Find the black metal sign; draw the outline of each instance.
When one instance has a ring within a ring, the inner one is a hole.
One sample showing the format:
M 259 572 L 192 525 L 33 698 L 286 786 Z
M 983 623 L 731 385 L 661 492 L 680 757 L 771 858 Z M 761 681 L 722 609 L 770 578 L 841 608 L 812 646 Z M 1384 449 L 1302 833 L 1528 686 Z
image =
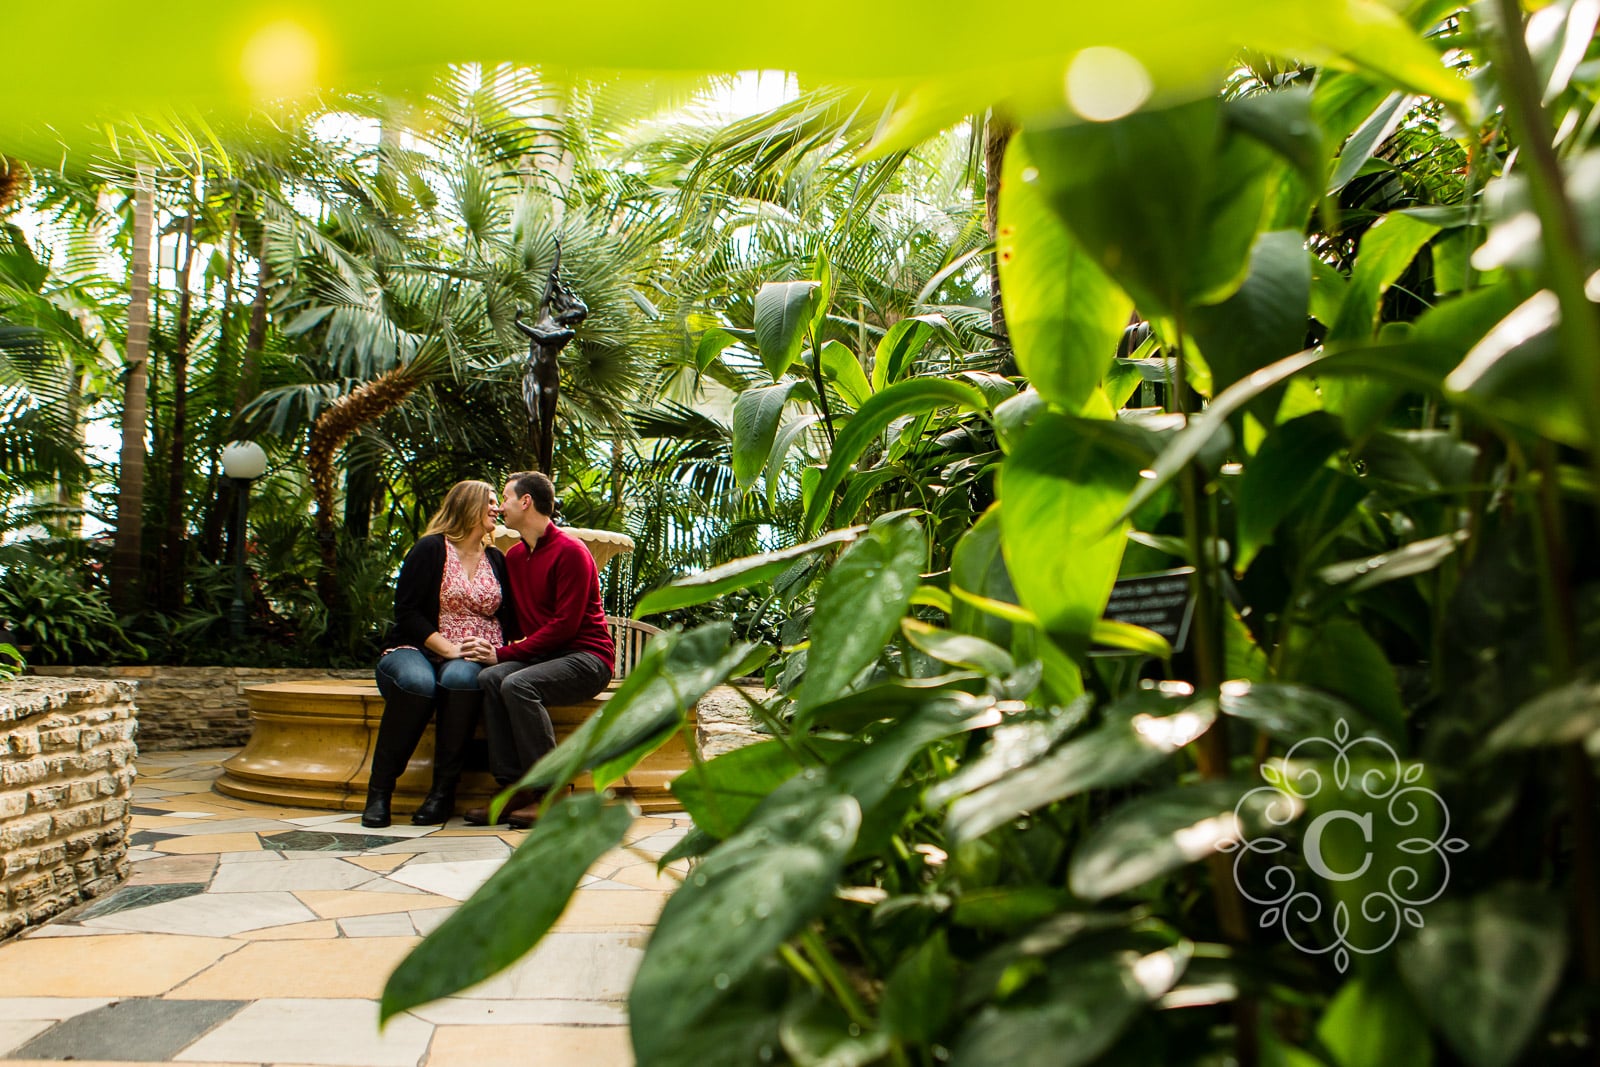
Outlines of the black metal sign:
M 1162 572 L 1124 577 L 1115 582 L 1104 616 L 1108 620 L 1137 625 L 1159 634 L 1167 640 L 1175 652 L 1181 652 L 1186 644 L 1194 605 L 1191 589 L 1192 566 Z M 1127 654 L 1127 650 L 1096 645 L 1090 653 L 1100 655 Z

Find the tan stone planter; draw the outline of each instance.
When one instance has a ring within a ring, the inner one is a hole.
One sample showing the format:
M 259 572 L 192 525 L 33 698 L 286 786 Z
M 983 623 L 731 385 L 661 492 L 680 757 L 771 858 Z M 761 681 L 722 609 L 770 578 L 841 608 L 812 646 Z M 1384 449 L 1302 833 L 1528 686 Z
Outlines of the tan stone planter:
M 215 786 L 222 793 L 253 801 L 336 810 L 360 810 L 364 805 L 371 759 L 384 704 L 374 682 L 326 680 L 318 683 L 284 682 L 245 687 L 253 728 L 246 748 L 223 763 L 223 774 Z M 690 763 L 682 731 L 612 788 L 620 795 L 630 796 L 646 812 L 677 810 L 680 806 L 667 787 Z M 393 808 L 398 814 L 414 811 L 428 791 L 432 774 L 433 730 L 431 723 L 393 795 Z M 600 697 L 584 704 L 550 709 L 559 743 L 596 711 L 620 683 L 615 683 Z M 484 770 L 468 771 L 457 794 L 457 811 L 479 804 L 495 793 L 494 781 Z M 587 774 L 576 783 L 579 789 L 593 788 Z M 697 727 L 691 711 L 690 732 Z

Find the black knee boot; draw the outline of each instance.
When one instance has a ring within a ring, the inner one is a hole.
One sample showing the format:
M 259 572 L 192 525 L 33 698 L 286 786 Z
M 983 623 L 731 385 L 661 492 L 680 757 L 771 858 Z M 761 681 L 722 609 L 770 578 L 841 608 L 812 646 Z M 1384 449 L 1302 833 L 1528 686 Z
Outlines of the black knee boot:
M 433 711 L 434 699 L 401 691 L 394 696 L 387 698 L 374 749 L 366 804 L 361 819 L 361 825 L 371 828 L 388 827 L 391 822 L 391 797 L 397 780 L 404 771 Z
M 440 688 L 437 696 L 435 748 L 432 785 L 427 796 L 411 818 L 414 825 L 438 825 L 447 822 L 453 813 L 456 789 L 464 770 L 467 748 L 472 738 L 482 697 L 481 690 L 459 690 Z

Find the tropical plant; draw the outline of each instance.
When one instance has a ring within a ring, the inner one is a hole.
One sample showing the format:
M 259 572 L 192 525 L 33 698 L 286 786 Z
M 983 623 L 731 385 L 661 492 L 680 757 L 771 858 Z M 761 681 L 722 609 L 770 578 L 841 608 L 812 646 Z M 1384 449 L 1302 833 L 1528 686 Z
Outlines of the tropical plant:
M 764 471 L 785 402 L 815 403 L 822 444 L 806 497 L 807 530 L 856 516 L 906 412 L 966 413 L 999 447 L 998 503 L 949 535 L 949 570 L 935 570 L 937 506 L 881 514 L 798 546 L 707 569 L 644 596 L 640 615 L 779 586 L 811 606 L 753 708 L 771 739 L 702 763 L 673 785 L 697 828 L 665 858 L 694 860 L 662 914 L 630 993 L 630 1027 L 640 1063 L 1319 1063 L 1586 1062 L 1599 1025 L 1586 992 L 1600 978 L 1592 672 L 1600 654 L 1600 576 L 1575 547 L 1592 541 L 1600 312 L 1584 290 L 1600 263 L 1593 189 L 1595 20 L 1581 5 L 1555 5 L 1527 28 L 1510 2 L 1468 19 L 1448 5 L 1419 5 L 1411 14 L 1493 91 L 1487 119 L 1465 82 L 1404 74 L 1399 88 L 1432 87 L 1438 108 L 1388 100 L 1408 59 L 1382 77 L 1322 69 L 1290 86 L 1226 99 L 1169 100 L 1099 124 L 1024 120 L 1005 154 L 998 240 L 1007 329 L 1029 389 L 1004 399 L 945 376 L 901 379 L 881 353 L 869 378 L 853 352 L 833 383 L 820 336 L 822 284 L 784 281 L 758 293 L 752 334 L 712 338 L 713 355 L 739 340 L 762 364 L 739 398 L 732 465 L 744 485 Z M 630 813 L 603 795 L 554 800 L 508 865 L 395 971 L 383 999 L 386 1016 L 483 979 L 522 953 L 553 923 L 590 862 L 622 839 Z M 611 783 L 685 722 L 688 704 L 771 651 L 735 639 L 726 621 L 666 635 L 599 715 L 533 769 L 517 787 L 555 789 L 586 770 Z M 1337 194 L 1370 160 L 1395 115 L 1411 136 L 1441 137 L 1441 107 L 1463 133 L 1460 185 L 1434 183 L 1413 192 L 1448 211 L 1394 204 L 1356 234 L 1340 230 Z M 1104 615 L 1115 581 L 1180 566 L 1191 576 L 1192 623 L 1178 646 Z M 1136 305 L 1163 355 L 1118 362 L 1116 346 Z M 1167 410 L 1119 412 L 1146 372 L 1163 379 Z M 847 375 L 867 380 L 859 403 L 833 404 Z M 1435 281 L 1395 295 L 1409 270 Z

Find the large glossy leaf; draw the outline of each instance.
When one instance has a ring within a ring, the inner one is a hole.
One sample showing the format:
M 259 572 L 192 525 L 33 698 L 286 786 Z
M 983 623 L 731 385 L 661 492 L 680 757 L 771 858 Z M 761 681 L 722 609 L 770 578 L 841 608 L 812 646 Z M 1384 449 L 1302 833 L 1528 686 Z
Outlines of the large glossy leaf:
M 724 350 L 736 344 L 743 344 L 753 349 L 755 342 L 755 335 L 753 331 L 731 328 L 715 327 L 704 332 L 696 348 L 695 365 L 699 371 L 704 372 L 719 358 Z
M 953 601 L 950 617 L 952 629 L 972 634 L 1004 647 L 1011 644 L 1011 623 L 979 608 L 973 601 L 1016 604 L 1017 596 L 1005 564 L 1000 542 L 1001 532 L 999 511 L 992 505 L 957 544 L 951 561 L 950 584 Z
M 699 1025 L 728 990 L 738 986 L 751 970 L 829 902 L 861 821 L 860 807 L 852 796 L 811 789 L 785 805 L 765 805 L 743 830 L 706 856 L 666 904 L 637 973 L 629 997 L 630 1024 L 638 1057 L 648 1063 L 656 1049 L 673 1045 L 678 1035 Z
M 1005 157 L 999 206 L 997 252 L 1007 327 L 1019 365 L 1039 395 L 1072 413 L 1080 412 L 1114 357 L 1118 340 L 1132 310 L 1132 302 L 1097 265 L 1050 206 L 1024 139 L 1009 144 Z
M 832 504 L 836 490 L 870 443 L 887 429 L 894 420 L 909 414 L 949 407 L 972 411 L 988 411 L 988 405 L 982 391 L 967 383 L 948 379 L 923 378 L 900 382 L 874 395 L 848 421 L 835 440 L 832 454 L 807 507 L 805 529 L 812 534 L 821 526 Z
M 1220 781 L 1172 788 L 1130 801 L 1096 824 L 1089 836 L 1074 850 L 1069 870 L 1069 887 L 1080 899 L 1096 901 L 1121 894 L 1186 865 L 1202 860 L 1265 829 L 1283 827 L 1300 811 L 1300 804 L 1292 795 L 1251 783 Z
M 1266 211 L 1266 181 L 1275 157 L 1259 142 L 1234 132 L 1224 121 L 1221 101 L 1207 99 L 1170 108 L 1141 111 L 1115 121 L 1028 130 L 1021 138 L 1048 204 L 1067 224 L 1078 241 L 1147 316 L 1181 314 L 1192 304 L 1214 303 L 1231 295 L 1247 276 L 1249 251 Z M 1171 181 L 1174 172 L 1185 176 L 1182 182 Z
M 1189 326 L 1212 373 L 1214 389 L 1222 389 L 1255 371 L 1305 347 L 1311 288 L 1311 258 L 1306 251 L 1303 235 L 1295 231 L 1276 231 L 1260 234 L 1251 250 L 1248 275 L 1238 292 L 1219 304 L 1194 309 Z M 1270 419 L 1275 402 L 1256 406 L 1264 420 Z
M 903 379 L 922 349 L 943 330 L 948 330 L 948 323 L 941 315 L 919 315 L 901 319 L 887 331 L 875 350 L 871 382 L 874 393 Z
M 964 762 L 952 776 L 931 787 L 924 796 L 928 806 L 936 808 L 997 782 L 1008 774 L 1041 758 L 1053 748 L 1059 740 L 1083 724 L 1089 709 L 1089 701 L 1085 697 L 1064 708 L 1032 708 L 1025 712 L 1009 714 L 994 728 L 979 755 Z
M 1192 952 L 1186 945 L 1142 957 L 1133 951 L 1094 956 L 1063 952 L 1050 959 L 1044 978 L 1022 994 L 983 1007 L 962 1031 L 950 1053 L 952 1067 L 988 1067 L 1002 1063 L 1012 1067 L 1073 1067 L 1093 1063 L 1119 1038 L 1145 1006 L 1168 991 L 1182 975 Z
M 781 428 L 776 435 L 773 446 L 767 457 L 764 473 L 768 506 L 771 507 L 775 497 L 776 489 L 790 450 L 796 440 L 810 428 L 820 421 L 820 415 L 809 415 L 792 421 Z
M 690 709 L 708 691 L 737 673 L 743 673 L 772 654 L 747 643 L 732 643 L 730 623 L 717 621 L 681 634 L 668 632 L 651 641 L 630 675 L 598 711 L 523 776 L 516 788 L 549 789 L 566 784 L 584 770 L 594 768 L 660 737 L 685 721 Z M 637 752 L 641 759 L 649 750 Z
M 1445 380 L 1446 390 L 1502 420 L 1581 448 L 1588 442 L 1580 391 L 1571 388 L 1566 380 L 1566 366 L 1558 343 L 1561 312 L 1558 298 L 1550 290 L 1542 290 L 1523 302 L 1487 333 Z
M 619 844 L 633 820 L 633 807 L 591 795 L 563 798 L 542 817 L 525 840 L 479 890 L 407 956 L 390 977 L 383 991 L 381 1013 L 383 1019 L 475 985 L 520 959 L 554 924 L 589 867 L 604 853 Z
M 1312 476 L 1346 443 L 1339 420 L 1325 413 L 1315 412 L 1282 424 L 1267 437 L 1248 464 L 1237 491 L 1237 567 L 1241 572 L 1248 568 L 1261 548 L 1270 542 L 1277 525 L 1300 506 L 1312 486 Z
M 796 697 L 801 708 L 813 707 L 839 696 L 861 670 L 875 661 L 908 607 L 926 562 L 927 544 L 921 525 L 908 514 L 892 514 L 876 520 L 865 535 L 843 553 L 821 585 L 811 626 L 811 645 L 805 678 Z
M 1075 656 L 1085 653 L 1095 622 L 1100 618 L 1115 580 L 1126 541 L 1119 514 L 1138 477 L 1141 460 L 1088 435 L 1088 421 L 1047 413 L 1036 420 L 1019 447 L 1006 460 L 1000 479 L 1000 517 L 1006 565 L 1022 602 L 1066 651 Z
M 1354 738 L 1376 733 L 1363 713 L 1347 702 L 1321 691 L 1300 686 L 1235 679 L 1222 684 L 1218 702 L 1221 712 L 1290 745 L 1307 738 L 1334 738 L 1339 721 L 1347 723 Z
M 1567 953 L 1566 910 L 1561 899 L 1533 887 L 1505 884 L 1471 899 L 1445 902 L 1429 910 L 1424 927 L 1399 949 L 1399 967 L 1409 990 L 1437 1031 L 1471 1067 L 1504 1067 L 1515 1062 L 1537 1027 L 1561 974 Z
M 1330 194 L 1338 192 L 1352 180 L 1378 147 L 1396 128 L 1406 112 L 1416 102 L 1415 98 L 1396 91 L 1387 96 L 1351 135 L 1341 151 L 1326 190 Z
M 1207 731 L 1215 717 L 1214 705 L 1199 701 L 1170 715 L 1160 716 L 1141 713 L 1114 716 L 1092 732 L 1068 742 L 1043 757 L 984 788 L 957 799 L 951 806 L 944 825 L 949 836 L 956 843 L 977 838 L 1021 815 L 1090 789 L 1125 783 L 1140 776 Z
M 1451 557 L 1467 538 L 1465 530 L 1419 540 L 1373 556 L 1332 564 L 1318 569 L 1317 576 L 1343 596 L 1352 595 L 1377 585 L 1429 572 Z
M 984 676 L 976 672 L 961 671 L 922 678 L 893 677 L 884 682 L 864 687 L 821 705 L 795 714 L 794 727 L 797 732 L 814 727 L 838 732 L 853 733 L 881 720 L 901 717 L 948 693 L 964 693 L 974 695 L 987 689 Z
M 767 465 L 785 406 L 795 388 L 803 383 L 798 379 L 789 379 L 774 384 L 746 389 L 735 398 L 732 411 L 732 464 L 736 479 L 741 488 L 749 488 Z
M 941 662 L 998 677 L 1009 675 L 1016 668 L 1012 658 L 1005 650 L 981 638 L 938 628 L 918 620 L 907 618 L 901 621 L 901 628 L 906 637 L 916 648 Z
M 756 293 L 754 312 L 754 332 L 761 360 L 772 380 L 777 381 L 788 367 L 796 361 L 804 344 L 806 331 L 820 300 L 820 283 L 814 281 L 766 282 Z
M 853 407 L 858 408 L 868 400 L 874 391 L 856 354 L 844 345 L 836 341 L 823 343 L 821 357 L 824 380 L 833 382 L 840 395 Z
M 636 605 L 633 617 L 638 618 L 707 602 L 729 591 L 751 587 L 778 577 L 798 560 L 829 548 L 851 543 L 868 528 L 862 525 L 832 531 L 816 539 L 788 548 L 735 560 L 680 579 L 646 594 Z
M 854 1023 L 834 1001 L 813 990 L 790 999 L 782 1014 L 780 1032 L 783 1047 L 796 1067 L 861 1067 L 880 1062 L 890 1049 L 890 1034 L 881 1030 L 865 1030 Z
M 730 836 L 772 791 L 799 771 L 802 767 L 789 748 L 781 741 L 773 740 L 742 747 L 690 768 L 673 780 L 669 788 L 698 826 L 721 839 Z
M 945 931 L 937 930 L 894 968 L 885 987 L 882 1005 L 882 1018 L 885 1026 L 903 1040 L 917 1042 L 933 1040 L 949 1021 L 956 986 L 957 964 L 949 950 Z
M 1372 636 L 1354 620 L 1347 617 L 1333 617 L 1314 627 L 1297 627 L 1291 631 L 1288 658 L 1290 680 L 1320 688 L 1344 698 L 1357 707 L 1389 737 L 1404 737 L 1404 712 L 1394 669 Z
M 1410 1067 L 1429 1067 L 1432 1063 L 1432 1044 L 1424 1027 L 1419 1025 L 1416 1009 L 1396 975 L 1388 968 L 1374 969 L 1345 983 L 1334 997 L 1316 1028 L 1316 1036 L 1330 1056 L 1333 1067 L 1393 1067 L 1398 1063 Z
M 1228 122 L 1235 128 L 1267 145 L 1293 165 L 1308 189 L 1320 189 L 1328 167 L 1327 150 L 1322 129 L 1312 110 L 1312 92 L 1303 89 L 1289 88 L 1240 97 L 1227 101 L 1225 113 Z
M 1488 739 L 1488 747 L 1495 751 L 1583 742 L 1595 754 L 1600 747 L 1600 684 L 1588 677 L 1583 677 L 1542 693 L 1522 706 L 1496 727 Z

